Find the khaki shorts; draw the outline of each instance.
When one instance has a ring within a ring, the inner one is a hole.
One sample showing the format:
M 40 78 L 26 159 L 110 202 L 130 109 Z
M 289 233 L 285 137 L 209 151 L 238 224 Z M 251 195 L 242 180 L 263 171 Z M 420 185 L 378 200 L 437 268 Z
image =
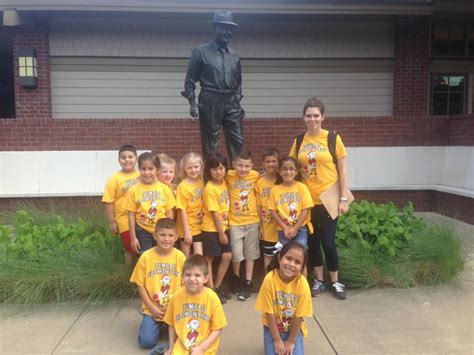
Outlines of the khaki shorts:
M 232 262 L 239 262 L 246 259 L 249 260 L 255 260 L 260 257 L 259 242 L 258 233 L 259 235 L 259 223 L 252 224 L 237 226 L 229 226 L 231 246 L 232 246 L 232 254 L 233 252 Z

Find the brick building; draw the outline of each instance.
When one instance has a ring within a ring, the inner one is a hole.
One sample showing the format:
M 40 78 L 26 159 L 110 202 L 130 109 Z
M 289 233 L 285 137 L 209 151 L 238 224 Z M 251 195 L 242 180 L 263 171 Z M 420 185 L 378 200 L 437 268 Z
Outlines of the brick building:
M 106 178 L 116 169 L 116 150 L 122 143 L 132 143 L 142 150 L 163 151 L 179 159 L 185 152 L 200 149 L 198 124 L 189 121 L 187 102 L 180 95 L 191 48 L 212 38 L 209 21 L 217 7 L 232 9 L 239 26 L 232 44 L 242 58 L 246 145 L 257 156 L 266 147 L 273 146 L 287 152 L 294 136 L 303 129 L 301 109 L 308 96 L 319 96 L 327 106 L 326 127 L 339 131 L 349 150 L 350 185 L 359 199 L 405 203 L 411 199 L 418 210 L 438 211 L 474 224 L 474 4 L 468 0 L 446 1 L 403 0 L 399 1 L 312 1 L 308 0 L 208 1 L 83 0 L 43 1 L 3 0 L 0 5 L 3 15 L 0 34 L 0 206 L 7 206 L 12 199 L 100 196 Z M 35 49 L 37 78 L 36 88 L 23 87 L 19 74 L 29 73 L 19 58 L 30 48 Z

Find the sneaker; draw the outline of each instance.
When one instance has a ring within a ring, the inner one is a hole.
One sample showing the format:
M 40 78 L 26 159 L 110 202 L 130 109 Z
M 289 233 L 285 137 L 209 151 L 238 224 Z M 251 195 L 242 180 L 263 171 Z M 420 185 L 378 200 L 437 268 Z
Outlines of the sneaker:
M 241 281 L 239 276 L 235 275 L 232 276 L 231 285 L 231 290 L 232 294 L 238 295 L 241 289 Z
M 214 290 L 217 293 L 227 300 L 230 300 L 232 298 L 232 294 L 225 291 L 220 287 L 215 287 Z
M 341 283 L 336 281 L 337 282 L 332 283 L 331 290 L 332 288 L 332 292 L 336 299 L 340 299 L 341 300 L 346 299 L 346 296 L 345 285 Z
M 223 296 L 218 288 L 213 288 L 213 290 L 217 295 L 222 305 L 224 305 L 227 301 L 227 299 Z
M 252 286 L 252 281 L 248 280 L 246 280 L 245 284 L 242 288 L 238 294 L 238 299 L 243 301 L 247 301 L 250 297 Z
M 327 285 L 325 282 L 314 279 L 312 284 L 311 291 L 311 295 L 312 297 L 316 297 L 318 296 L 327 289 Z

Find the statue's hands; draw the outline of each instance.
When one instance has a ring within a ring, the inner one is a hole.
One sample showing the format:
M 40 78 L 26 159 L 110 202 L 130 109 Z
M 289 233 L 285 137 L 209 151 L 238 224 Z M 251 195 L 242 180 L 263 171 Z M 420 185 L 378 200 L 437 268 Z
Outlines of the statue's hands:
M 192 118 L 193 121 L 199 118 L 198 110 L 198 106 L 196 102 L 194 101 L 190 101 L 190 114 Z

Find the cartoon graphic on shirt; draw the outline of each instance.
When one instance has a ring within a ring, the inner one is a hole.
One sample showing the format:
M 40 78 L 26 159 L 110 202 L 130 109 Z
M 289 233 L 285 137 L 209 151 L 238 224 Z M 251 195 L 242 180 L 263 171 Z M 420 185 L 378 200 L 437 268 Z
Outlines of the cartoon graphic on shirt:
M 189 350 L 197 345 L 197 339 L 199 335 L 198 329 L 200 324 L 199 320 L 195 318 L 191 318 L 187 324 L 187 328 L 190 329 L 186 336 L 185 347 L 185 348 Z
M 161 280 L 160 282 L 161 284 L 159 298 L 160 301 L 159 304 L 162 305 L 169 303 L 169 299 L 170 295 L 169 293 L 171 286 L 171 277 L 168 275 L 164 275 Z
M 240 203 L 241 211 L 249 211 L 249 202 L 248 198 L 249 192 L 247 189 L 242 189 L 240 192 Z
M 292 202 L 288 204 L 288 211 L 289 209 L 288 217 L 289 215 L 287 222 L 291 225 L 295 224 L 297 221 L 297 204 L 294 202 Z
M 284 308 L 281 312 L 281 323 L 277 324 L 277 327 L 280 333 L 285 332 L 287 332 L 291 330 L 291 324 L 294 317 L 294 310 L 290 308 Z
M 271 212 L 270 210 L 266 210 L 262 208 L 260 211 L 260 215 L 262 223 L 263 222 L 270 223 L 272 221 L 272 217 Z
M 317 175 L 316 172 L 316 152 L 314 151 L 310 151 L 307 156 L 308 160 L 308 175 L 312 175 L 313 176 Z
M 147 217 L 149 225 L 150 224 L 154 224 L 154 221 L 157 214 L 157 207 L 158 203 L 157 201 L 153 201 L 151 205 L 151 206 L 147 212 Z

